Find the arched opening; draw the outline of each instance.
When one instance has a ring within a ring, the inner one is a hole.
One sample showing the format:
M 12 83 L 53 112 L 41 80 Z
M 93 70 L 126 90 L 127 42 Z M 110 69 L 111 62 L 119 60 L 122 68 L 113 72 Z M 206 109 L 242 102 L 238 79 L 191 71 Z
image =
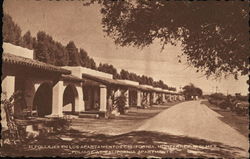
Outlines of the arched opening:
M 137 91 L 135 90 L 129 90 L 129 105 L 132 106 L 136 106 L 137 104 Z
M 44 117 L 46 115 L 50 115 L 52 112 L 52 86 L 48 83 L 44 83 L 42 84 L 41 84 L 35 94 L 33 102 L 33 110 L 36 110 L 39 117 Z
M 70 113 L 75 112 L 75 104 L 76 104 L 78 99 L 78 95 L 77 91 L 75 87 L 71 85 L 68 85 L 65 89 L 63 95 L 63 112 L 66 113 Z
M 100 90 L 99 86 L 91 85 L 87 86 L 84 86 L 83 90 L 85 106 L 85 110 L 88 111 L 98 111 L 100 108 Z
M 154 104 L 153 101 L 154 103 L 153 98 L 153 94 L 154 93 L 150 92 L 150 105 L 152 105 Z

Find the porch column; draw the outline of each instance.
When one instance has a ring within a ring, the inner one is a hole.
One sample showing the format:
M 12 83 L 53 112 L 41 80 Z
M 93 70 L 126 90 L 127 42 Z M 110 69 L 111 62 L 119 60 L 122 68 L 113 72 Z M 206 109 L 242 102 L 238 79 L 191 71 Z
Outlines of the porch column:
M 140 107 L 141 107 L 141 91 L 139 90 L 137 90 L 137 106 Z
M 2 99 L 9 99 L 13 94 L 15 90 L 15 76 L 6 76 L 2 81 L 2 91 L 1 95 Z
M 100 111 L 105 111 L 106 113 L 107 107 L 107 87 L 104 85 L 100 85 Z
M 126 97 L 126 102 L 125 107 L 127 107 L 128 109 L 129 105 L 129 90 L 127 88 L 127 91 L 126 89 L 124 94 Z
M 81 89 L 83 89 L 81 85 L 80 86 L 76 86 L 76 89 L 78 94 L 78 98 L 75 104 L 75 112 L 78 112 L 76 113 L 80 112 L 84 112 L 85 110 L 85 104 L 83 98 L 83 90 Z
M 47 117 L 53 116 L 51 117 L 62 117 L 63 115 L 63 94 L 64 90 L 63 81 L 59 81 L 54 85 L 53 89 L 52 98 L 53 99 L 52 104 L 52 114 Z
M 147 105 L 150 105 L 150 92 L 147 92 Z
M 163 100 L 162 93 L 159 93 L 159 94 L 161 101 L 160 101 L 162 104 Z
M 2 88 L 1 97 L 2 101 L 4 99 L 8 99 L 12 96 L 15 91 L 15 76 L 6 76 L 2 81 Z M 1 116 L 2 120 L 1 118 L 2 131 L 8 129 L 6 118 L 6 112 L 4 110 L 4 106 L 5 105 L 1 104 Z
M 156 92 L 153 92 L 153 104 L 156 104 Z
M 167 94 L 163 93 L 163 97 L 164 103 L 167 103 L 166 99 L 166 95 Z

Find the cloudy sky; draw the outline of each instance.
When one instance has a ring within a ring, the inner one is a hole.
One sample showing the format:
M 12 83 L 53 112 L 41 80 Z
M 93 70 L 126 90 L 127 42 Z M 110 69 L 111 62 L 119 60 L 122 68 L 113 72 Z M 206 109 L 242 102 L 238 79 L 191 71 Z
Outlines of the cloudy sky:
M 215 80 L 211 78 L 207 79 L 201 74 L 195 72 L 195 69 L 187 66 L 184 60 L 182 63 L 178 63 L 177 55 L 181 53 L 181 47 L 168 45 L 161 53 L 161 47 L 157 41 L 152 45 L 141 50 L 136 48 L 128 47 L 122 47 L 116 46 L 110 38 L 105 36 L 105 34 L 102 30 L 101 21 L 102 16 L 99 11 L 99 6 L 97 5 L 88 6 L 88 7 L 83 6 L 81 1 L 59 1 L 15 0 L 4 0 L 4 11 L 11 15 L 16 23 L 21 27 L 23 33 L 30 29 L 32 36 L 36 36 L 37 31 L 44 31 L 51 35 L 55 40 L 60 42 L 65 45 L 71 40 L 74 41 L 78 48 L 84 48 L 92 58 L 93 57 L 97 64 L 100 62 L 113 64 L 118 70 L 123 69 L 140 74 L 144 74 L 152 77 L 156 80 L 162 80 L 167 84 L 178 88 L 187 84 L 192 83 L 201 88 L 202 88 L 205 93 L 215 92 L 216 85 L 218 88 L 218 92 L 233 94 L 239 92 L 246 95 L 248 91 L 248 87 L 246 83 L 247 77 L 240 77 L 237 81 L 230 77 L 226 79 Z

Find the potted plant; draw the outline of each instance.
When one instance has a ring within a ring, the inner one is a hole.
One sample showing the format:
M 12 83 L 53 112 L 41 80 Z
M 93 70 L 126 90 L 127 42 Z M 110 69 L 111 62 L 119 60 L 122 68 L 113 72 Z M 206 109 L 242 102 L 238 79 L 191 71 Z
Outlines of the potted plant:
M 116 106 L 118 109 L 118 110 L 121 114 L 125 114 L 125 108 L 126 100 L 126 96 L 123 94 L 119 95 L 121 96 L 116 97 L 114 102 Z

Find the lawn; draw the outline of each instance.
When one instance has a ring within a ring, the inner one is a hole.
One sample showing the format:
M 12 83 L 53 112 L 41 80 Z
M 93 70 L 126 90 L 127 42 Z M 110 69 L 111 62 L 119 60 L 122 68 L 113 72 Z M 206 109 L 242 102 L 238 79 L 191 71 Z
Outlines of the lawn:
M 234 112 L 230 111 L 231 110 L 222 109 L 216 106 L 211 104 L 207 101 L 202 101 L 202 104 L 204 104 L 208 106 L 209 108 L 223 116 L 224 117 L 220 117 L 220 121 L 221 120 L 235 129 L 243 135 L 247 137 L 248 137 L 249 133 L 249 116 L 244 116 L 238 115 Z

